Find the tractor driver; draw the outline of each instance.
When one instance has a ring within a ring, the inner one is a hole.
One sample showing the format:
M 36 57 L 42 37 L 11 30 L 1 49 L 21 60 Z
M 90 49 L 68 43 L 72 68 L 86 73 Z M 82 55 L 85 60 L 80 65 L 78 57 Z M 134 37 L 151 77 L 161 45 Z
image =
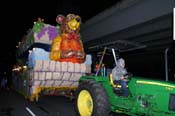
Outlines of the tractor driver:
M 114 84 L 115 84 L 119 83 L 122 87 L 122 95 L 126 97 L 128 96 L 128 91 L 127 87 L 128 83 L 128 76 L 124 76 L 128 73 L 125 67 L 125 60 L 122 58 L 120 58 L 117 62 L 116 66 L 112 69 L 113 80 Z

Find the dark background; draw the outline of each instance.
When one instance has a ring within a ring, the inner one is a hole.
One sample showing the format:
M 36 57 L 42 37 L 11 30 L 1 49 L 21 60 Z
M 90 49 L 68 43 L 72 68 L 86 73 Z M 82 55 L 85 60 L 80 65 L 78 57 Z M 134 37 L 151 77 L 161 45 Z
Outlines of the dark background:
M 86 22 L 88 19 L 94 16 L 105 9 L 110 7 L 118 2 L 120 2 L 120 0 L 95 0 L 91 1 L 87 0 L 53 0 L 49 1 L 45 0 L 31 0 L 27 1 L 1 1 L 0 9 L 1 15 L 1 30 L 0 61 L 0 72 L 9 71 L 10 71 L 13 65 L 16 61 L 15 56 L 15 52 L 17 43 L 19 42 L 26 33 L 29 28 L 32 28 L 33 24 L 33 22 L 37 20 L 38 16 L 39 17 L 43 18 L 45 23 L 53 25 L 56 25 L 55 19 L 58 14 L 61 14 L 66 15 L 70 13 L 74 13 L 80 15 L 82 19 L 82 23 Z

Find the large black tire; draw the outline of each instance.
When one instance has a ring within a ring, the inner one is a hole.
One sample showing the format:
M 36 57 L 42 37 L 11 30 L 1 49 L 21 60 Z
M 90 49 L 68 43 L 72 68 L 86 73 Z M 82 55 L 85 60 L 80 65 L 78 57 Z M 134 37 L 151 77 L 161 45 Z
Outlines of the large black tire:
M 110 106 L 107 94 L 104 88 L 101 84 L 91 80 L 87 81 L 83 81 L 80 83 L 78 88 L 75 94 L 75 108 L 76 116 L 83 116 L 80 112 L 78 107 L 78 103 L 79 95 L 83 90 L 85 90 L 89 92 L 92 99 L 93 105 L 92 113 L 90 115 L 91 116 L 109 116 L 111 111 L 110 108 Z M 85 116 L 89 116 L 89 113 L 88 115 Z

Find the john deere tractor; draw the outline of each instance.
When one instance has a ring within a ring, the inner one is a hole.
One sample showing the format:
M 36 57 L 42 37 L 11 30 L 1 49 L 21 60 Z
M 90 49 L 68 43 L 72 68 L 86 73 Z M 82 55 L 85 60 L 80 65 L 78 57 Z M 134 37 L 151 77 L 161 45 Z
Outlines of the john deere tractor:
M 130 115 L 135 116 L 139 115 L 140 116 L 175 116 L 175 83 L 172 83 L 167 81 L 153 80 L 134 76 L 130 77 L 128 85 L 129 94 L 128 98 L 121 95 L 121 87 L 122 86 L 113 84 L 112 75 L 109 76 L 111 77 L 98 76 L 97 72 L 96 75 L 82 76 L 79 81 L 79 86 L 77 90 L 76 91 L 75 99 L 76 107 L 76 114 L 80 116 L 110 116 L 114 114 L 119 116 L 122 114 Z M 102 60 L 105 53 L 105 51 L 109 48 L 105 48 L 104 53 L 103 51 Z M 114 58 L 117 63 L 117 61 L 115 56 L 115 52 L 113 52 Z M 101 61 L 100 64 L 101 66 Z

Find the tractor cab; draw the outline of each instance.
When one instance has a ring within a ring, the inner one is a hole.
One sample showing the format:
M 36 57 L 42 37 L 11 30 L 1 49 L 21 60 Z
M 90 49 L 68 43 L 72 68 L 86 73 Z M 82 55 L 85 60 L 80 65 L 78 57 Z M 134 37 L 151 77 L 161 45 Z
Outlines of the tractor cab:
M 119 80 L 114 82 L 114 72 L 116 72 L 112 70 L 114 70 L 114 67 L 118 65 L 117 64 L 118 60 L 116 59 L 119 59 L 119 50 L 117 50 L 113 48 L 111 48 L 105 47 L 101 58 L 100 61 L 101 62 L 97 65 L 99 66 L 96 72 L 96 76 L 99 76 L 100 75 L 105 77 L 105 73 L 104 75 L 105 71 L 104 73 L 102 70 L 102 73 L 99 74 L 99 72 L 101 72 L 100 70 L 101 70 L 101 67 L 103 67 L 103 61 L 104 57 L 108 50 L 108 54 L 110 50 L 111 52 L 115 62 L 115 66 L 114 66 L 109 74 L 109 75 L 106 76 L 109 78 L 109 82 L 112 87 L 114 91 L 115 95 L 117 95 L 121 96 L 123 91 L 122 90 L 122 86 Z M 127 73 L 122 76 L 126 77 L 127 81 L 127 83 L 128 83 L 132 75 L 133 74 L 131 74 L 127 72 L 125 72 Z M 128 88 L 128 84 L 126 87 Z

